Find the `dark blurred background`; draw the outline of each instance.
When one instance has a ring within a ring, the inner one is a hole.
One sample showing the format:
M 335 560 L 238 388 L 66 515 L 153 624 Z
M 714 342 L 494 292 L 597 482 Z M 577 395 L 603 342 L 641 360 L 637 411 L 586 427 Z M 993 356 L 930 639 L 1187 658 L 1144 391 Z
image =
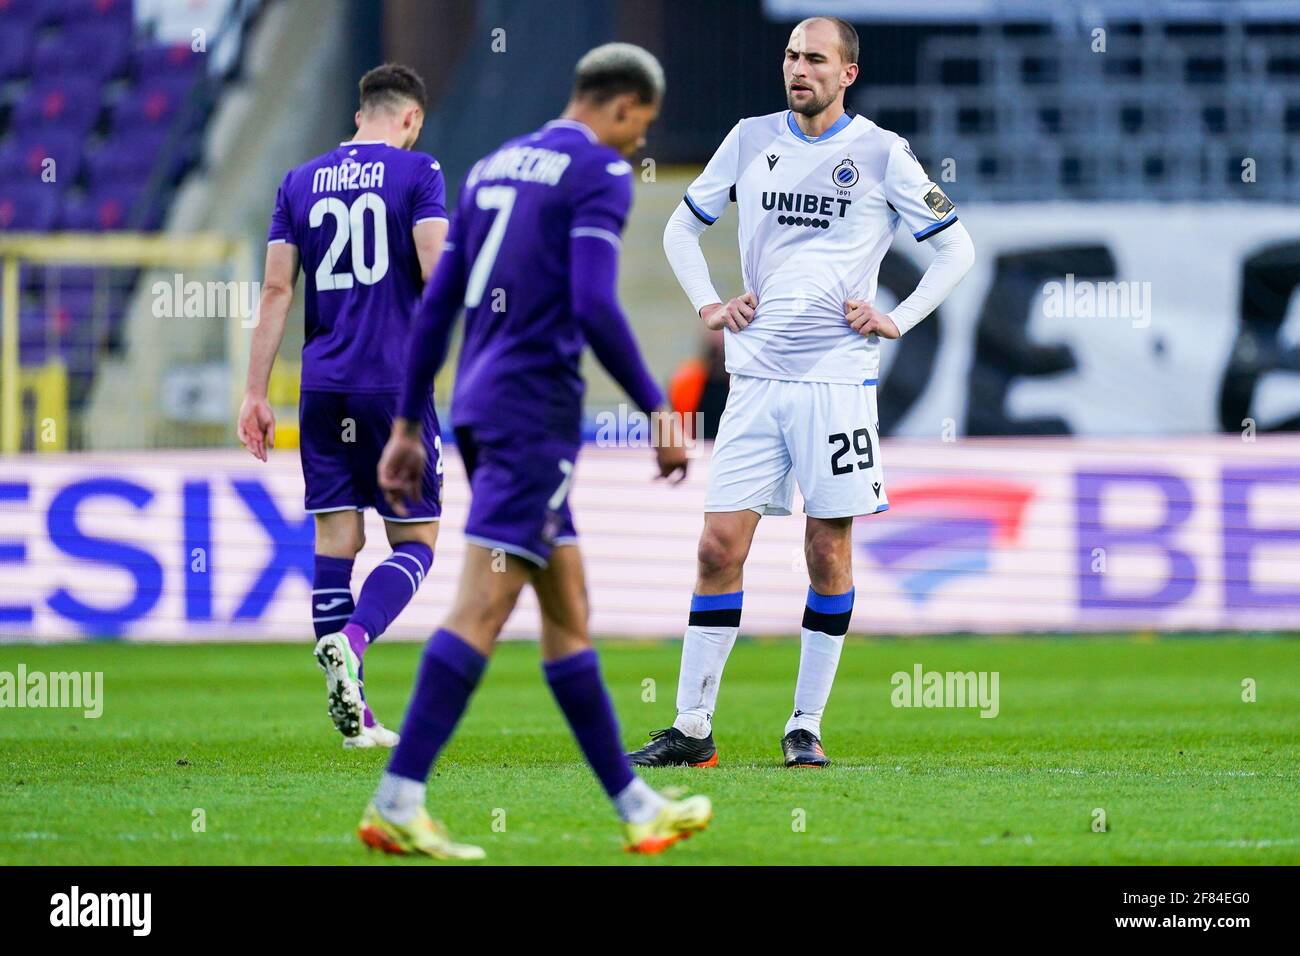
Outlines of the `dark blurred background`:
M 1300 180 L 1300 3 L 1269 0 L 1035 0 L 564 0 L 0 0 L 0 244 L 17 277 L 0 338 L 0 450 L 230 445 L 230 410 L 242 382 L 247 322 L 175 322 L 176 278 L 255 283 L 275 188 L 285 170 L 351 136 L 358 77 L 382 59 L 403 60 L 424 74 L 432 100 L 420 147 L 441 160 L 452 196 L 470 164 L 506 139 L 537 127 L 563 109 L 574 63 L 586 49 L 615 38 L 643 44 L 662 58 L 669 84 L 663 114 L 650 135 L 625 244 L 622 292 L 652 366 L 666 384 L 707 372 L 712 405 L 726 381 L 659 251 L 659 231 L 687 185 L 737 118 L 783 109 L 779 59 L 792 25 L 806 15 L 834 11 L 854 21 L 862 38 L 861 75 L 847 97 L 850 107 L 902 135 L 958 205 L 980 251 L 979 265 L 935 317 L 883 352 L 882 429 L 888 434 L 1181 434 L 1300 427 L 1300 323 L 1291 304 L 1300 275 L 1300 238 L 1292 217 Z M 928 261 L 928 249 L 898 240 L 882 268 L 881 303 L 907 295 Z M 292 443 L 300 329 L 294 321 L 272 384 Z M 741 291 L 731 216 L 705 237 L 718 288 Z M 598 368 L 590 368 L 589 412 L 615 406 L 623 397 Z M 69 423 L 47 442 L 37 426 L 49 417 Z M 1053 292 L 1084 298 L 1053 311 Z M 59 240 L 19 248 L 16 234 Z

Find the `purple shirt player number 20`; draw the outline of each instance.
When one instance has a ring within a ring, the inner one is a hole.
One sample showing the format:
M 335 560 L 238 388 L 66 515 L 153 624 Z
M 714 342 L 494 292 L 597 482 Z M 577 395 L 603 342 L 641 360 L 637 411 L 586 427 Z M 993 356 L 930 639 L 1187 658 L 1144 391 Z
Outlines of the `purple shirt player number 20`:
M 402 416 L 415 420 L 429 384 L 446 355 L 450 333 L 461 306 L 465 311 L 465 326 L 452 402 L 452 422 L 471 485 L 471 504 L 465 531 L 467 540 L 546 566 L 553 547 L 576 537 L 566 492 L 580 445 L 583 383 L 580 373 L 581 351 L 590 343 L 598 359 L 642 411 L 653 412 L 663 403 L 662 393 L 647 370 L 615 294 L 620 238 L 632 197 L 632 169 L 615 149 L 599 143 L 586 125 L 563 118 L 503 145 L 473 166 L 462 188 L 443 255 L 418 310 L 401 409 Z
M 308 511 L 314 513 L 375 507 L 387 520 L 397 519 L 377 487 L 376 467 L 392 426 L 404 379 L 410 322 L 423 285 L 412 229 L 422 221 L 447 218 L 444 177 L 433 157 L 375 142 L 351 141 L 288 172 L 279 188 L 267 242 L 288 242 L 298 248 L 305 280 L 305 322 L 300 405 L 300 445 Z M 421 501 L 408 511 L 407 520 L 428 520 L 440 516 L 441 440 L 428 386 L 414 400 L 417 420 L 422 420 L 429 463 Z

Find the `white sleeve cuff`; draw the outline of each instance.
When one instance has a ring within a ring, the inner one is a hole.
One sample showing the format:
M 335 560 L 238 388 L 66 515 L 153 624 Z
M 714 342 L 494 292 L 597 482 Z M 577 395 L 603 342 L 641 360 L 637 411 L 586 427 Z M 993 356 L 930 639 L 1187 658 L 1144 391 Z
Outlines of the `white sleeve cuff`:
M 663 233 L 663 249 L 679 283 L 691 302 L 697 314 L 703 306 L 722 301 L 712 284 L 709 276 L 707 262 L 700 246 L 700 237 L 707 227 L 688 207 L 685 202 L 681 201 L 668 222 Z

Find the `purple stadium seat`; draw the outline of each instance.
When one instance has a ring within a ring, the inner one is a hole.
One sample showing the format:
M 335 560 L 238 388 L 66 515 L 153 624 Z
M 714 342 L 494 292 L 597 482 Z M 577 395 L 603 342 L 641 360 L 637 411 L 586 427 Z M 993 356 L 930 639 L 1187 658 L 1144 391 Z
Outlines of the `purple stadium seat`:
M 155 231 L 161 224 L 163 212 L 156 201 L 152 201 L 142 210 L 137 210 L 135 206 L 143 192 L 143 183 L 123 180 L 92 187 L 86 195 L 70 198 L 64 205 L 61 227 L 68 229 L 93 231 L 136 230 Z M 140 216 L 138 220 L 132 218 L 138 211 Z
M 0 81 L 25 75 L 28 71 L 32 48 L 34 41 L 34 32 L 28 25 L 21 23 L 10 24 L 6 19 L 4 30 L 0 34 Z
M 44 304 L 47 314 L 55 329 L 59 330 L 59 341 L 63 355 L 68 358 L 70 367 L 83 367 L 90 371 L 93 367 L 95 354 L 94 341 L 106 334 L 110 320 L 107 314 L 96 314 L 93 293 L 86 291 L 79 293 L 70 292 L 46 299 Z
M 63 294 L 55 298 L 51 296 L 40 301 L 40 307 L 44 314 L 46 325 L 46 335 L 55 341 L 65 342 L 72 338 L 75 327 L 90 322 L 92 315 L 92 301 L 88 295 Z
M 111 323 L 108 315 L 100 315 L 96 323 L 94 299 L 88 295 L 70 295 L 38 300 L 36 304 L 20 309 L 19 328 L 20 361 L 25 365 L 39 365 L 57 357 L 61 358 L 71 374 L 93 375 L 99 342 L 108 338 Z
M 0 100 L 10 106 L 0 145 L 0 232 L 71 230 L 97 232 L 128 229 L 157 230 L 165 219 L 168 188 L 158 197 L 144 193 L 160 161 L 168 162 L 163 174 L 175 183 L 197 158 L 208 107 L 191 109 L 191 98 L 208 72 L 208 56 L 191 51 L 189 42 L 143 43 L 136 39 L 134 0 L 0 0 L 0 88 L 12 80 Z M 20 362 L 33 366 L 61 358 L 68 369 L 71 403 L 83 402 L 102 350 L 121 348 L 127 301 L 142 277 L 139 269 L 45 266 L 22 269 L 19 318 Z M 40 182 L 47 157 L 56 160 L 56 183 Z M 107 137 L 100 145 L 87 148 L 102 115 L 110 122 L 97 128 Z M 178 16 L 194 7 L 194 0 L 175 0 Z
M 61 77 L 38 81 L 16 105 L 12 119 L 12 128 L 24 131 L 39 127 L 58 127 L 83 136 L 94 123 L 100 111 L 101 83 L 94 79 Z
M 39 341 L 57 341 L 60 335 L 60 331 L 44 303 L 38 300 L 31 304 L 24 304 L 20 309 L 20 340 L 25 343 Z
M 2 183 L 0 187 L 0 231 L 47 231 L 54 228 L 59 216 L 59 209 L 64 191 L 53 184 L 28 184 Z
M 126 64 L 131 46 L 131 36 L 129 20 L 121 27 L 113 21 L 109 24 L 89 22 L 70 23 L 53 33 L 41 36 L 37 41 L 32 58 L 32 71 L 36 76 L 45 77 L 72 75 L 104 79 L 119 74 Z
M 0 0 L 0 21 L 4 22 L 6 31 L 13 29 L 23 29 L 34 30 L 35 27 L 47 22 L 60 13 L 62 8 L 61 0 Z
M 75 230 L 100 231 L 125 229 L 135 196 L 125 189 L 105 189 L 71 198 L 65 203 L 61 224 L 63 228 Z
M 194 85 L 194 75 L 186 73 L 176 78 L 166 75 L 151 79 L 127 93 L 114 108 L 112 124 L 115 133 L 142 127 L 167 127 L 183 114 Z
M 42 365 L 57 346 L 57 335 L 51 331 L 45 310 L 40 308 L 24 307 L 19 311 L 19 361 L 24 365 Z
M 23 361 L 41 361 L 46 354 L 45 347 L 56 348 L 72 339 L 84 344 L 91 338 L 107 343 L 120 342 L 128 297 L 138 278 L 135 270 L 119 270 L 50 266 L 24 269 L 22 286 L 24 301 L 20 329 L 23 347 L 41 346 L 40 356 L 34 359 L 23 351 Z
M 163 77 L 197 76 L 200 67 L 206 60 L 206 54 L 193 52 L 188 42 L 165 44 L 153 44 L 137 48 L 132 58 L 132 72 L 144 83 Z
M 105 271 L 92 267 L 44 265 L 24 268 L 22 274 L 22 289 L 26 292 L 36 292 L 44 294 L 46 290 L 56 288 L 60 290 L 88 290 L 94 288 L 97 277 Z
M 78 286 L 66 287 L 60 285 L 43 291 L 41 299 L 51 311 L 58 305 L 65 320 L 59 327 L 65 330 L 71 322 L 90 318 L 95 304 L 95 292 L 93 287 Z
M 53 10 L 49 18 L 64 23 L 89 23 L 115 29 L 123 27 L 130 28 L 133 20 L 132 0 L 45 0 L 46 5 Z
M 52 168 L 54 182 L 71 183 L 79 173 L 83 154 L 82 138 L 73 132 L 57 128 L 37 129 L 28 132 L 20 129 L 14 139 L 7 145 L 0 148 L 0 181 L 42 183 L 47 159 L 53 159 L 56 163 Z
M 174 138 L 173 131 L 166 128 L 142 127 L 113 135 L 87 157 L 88 179 L 92 188 L 110 182 L 127 181 L 143 183 L 157 170 L 160 163 L 166 164 L 161 173 L 163 180 L 169 182 L 177 180 L 194 161 L 197 145 L 194 137 L 180 135 Z
M 119 180 L 145 181 L 157 163 L 167 141 L 168 131 L 164 129 L 135 130 L 113 136 L 88 156 L 87 161 L 89 182 L 93 185 Z

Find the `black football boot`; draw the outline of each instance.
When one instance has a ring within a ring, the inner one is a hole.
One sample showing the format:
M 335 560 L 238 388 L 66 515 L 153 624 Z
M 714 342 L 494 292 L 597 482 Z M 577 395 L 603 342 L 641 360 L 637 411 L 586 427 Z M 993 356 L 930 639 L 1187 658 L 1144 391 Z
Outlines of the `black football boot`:
M 673 727 L 650 732 L 651 740 L 643 748 L 627 755 L 632 766 L 680 766 L 709 767 L 716 766 L 718 759 L 717 751 L 711 734 L 703 739 L 689 737 Z
M 825 768 L 831 761 L 824 752 L 819 738 L 806 729 L 796 729 L 785 735 L 781 743 L 786 768 Z

